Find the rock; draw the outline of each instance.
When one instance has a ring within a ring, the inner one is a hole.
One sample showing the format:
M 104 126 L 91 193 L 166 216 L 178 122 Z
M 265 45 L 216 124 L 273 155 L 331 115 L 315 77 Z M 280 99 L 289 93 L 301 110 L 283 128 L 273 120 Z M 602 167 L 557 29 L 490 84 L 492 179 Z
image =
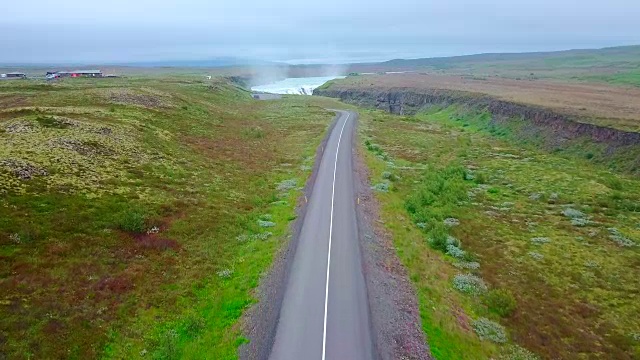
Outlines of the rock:
M 6 159 L 4 160 L 0 160 L 0 166 L 2 166 L 9 169 L 14 175 L 22 180 L 29 180 L 36 176 L 47 176 L 48 172 L 44 169 L 36 166 L 28 162 L 17 159 Z

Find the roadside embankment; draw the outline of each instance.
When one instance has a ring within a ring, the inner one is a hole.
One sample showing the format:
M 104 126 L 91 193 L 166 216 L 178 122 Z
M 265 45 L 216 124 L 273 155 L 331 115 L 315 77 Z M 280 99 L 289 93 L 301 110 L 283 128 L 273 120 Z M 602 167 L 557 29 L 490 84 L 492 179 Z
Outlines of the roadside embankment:
M 541 145 L 548 150 L 574 152 L 600 163 L 608 163 L 613 169 L 633 173 L 640 171 L 640 132 L 621 129 L 593 123 L 592 117 L 580 117 L 539 106 L 503 100 L 489 95 L 478 93 L 444 89 L 369 88 L 365 89 L 337 87 L 331 84 L 315 91 L 313 95 L 318 95 L 337 98 L 345 102 L 371 108 L 375 108 L 401 115 L 411 115 L 452 106 L 457 107 L 459 112 L 479 114 L 478 118 L 486 129 L 494 133 L 500 133 L 497 128 L 504 130 L 512 137 Z

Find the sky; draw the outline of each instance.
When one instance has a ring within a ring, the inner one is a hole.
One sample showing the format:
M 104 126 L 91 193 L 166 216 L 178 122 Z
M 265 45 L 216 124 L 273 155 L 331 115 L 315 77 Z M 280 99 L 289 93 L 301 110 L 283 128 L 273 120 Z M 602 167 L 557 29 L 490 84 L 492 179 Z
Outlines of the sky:
M 220 57 L 237 57 L 293 63 L 334 63 L 380 61 L 389 59 L 446 56 L 493 52 L 515 52 L 588 48 L 640 44 L 640 0 L 489 0 L 485 1 L 441 0 L 323 0 L 317 1 L 255 0 L 21 0 L 4 2 L 0 22 L 0 63 L 93 63 L 98 64 L 145 61 L 198 60 Z

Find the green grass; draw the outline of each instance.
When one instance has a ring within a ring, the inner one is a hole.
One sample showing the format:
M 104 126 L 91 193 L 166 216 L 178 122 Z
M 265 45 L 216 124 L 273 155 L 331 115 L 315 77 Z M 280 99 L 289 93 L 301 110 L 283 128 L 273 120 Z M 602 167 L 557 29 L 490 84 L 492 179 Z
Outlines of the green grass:
M 633 70 L 631 71 L 624 71 L 613 73 L 615 74 L 590 75 L 579 77 L 577 78 L 581 80 L 592 81 L 605 82 L 611 84 L 618 85 L 622 85 L 635 86 L 640 87 L 640 70 Z
M 295 218 L 294 208 L 300 192 L 296 189 L 278 190 L 280 182 L 294 178 L 301 187 L 311 172 L 315 151 L 334 115 L 322 108 L 332 100 L 295 97 L 266 102 L 254 101 L 247 92 L 218 80 L 203 82 L 189 77 L 103 79 L 99 80 L 75 79 L 46 84 L 29 81 L 0 83 L 0 165 L 0 334 L 0 351 L 8 358 L 154 358 L 158 359 L 199 358 L 224 359 L 237 357 L 237 346 L 245 341 L 237 320 L 255 300 L 252 291 L 278 251 L 286 242 L 289 223 Z M 258 221 L 267 213 L 276 226 L 262 229 Z M 25 170 L 33 174 L 29 181 L 16 176 Z
M 508 128 L 490 125 L 485 114 L 466 112 L 455 107 L 435 110 L 415 117 L 398 117 L 375 111 L 363 111 L 359 135 L 366 161 L 371 168 L 371 184 L 381 182 L 386 172 L 397 176 L 389 191 L 375 193 L 382 206 L 382 221 L 393 236 L 397 251 L 418 291 L 422 323 L 434 356 L 438 359 L 467 359 L 512 358 L 526 355 L 524 348 L 544 358 L 604 358 L 631 359 L 640 357 L 640 345 L 636 335 L 639 331 L 635 316 L 640 310 L 637 300 L 640 253 L 640 213 L 634 204 L 640 203 L 640 180 L 636 177 L 614 172 L 580 154 L 579 144 L 563 152 L 542 151 L 538 140 L 518 137 L 518 124 Z M 462 293 L 453 287 L 453 278 L 460 274 L 472 274 L 484 280 L 489 292 Z M 480 338 L 474 329 L 476 323 L 484 332 L 490 324 L 481 317 L 505 326 L 508 342 L 504 345 Z M 584 216 L 587 226 L 572 225 L 573 219 L 562 214 L 568 208 L 579 210 Z M 447 250 L 447 237 L 453 237 L 457 246 L 465 255 Z M 619 233 L 636 246 L 626 247 L 616 242 Z M 444 221 L 449 218 L 456 218 L 460 225 L 447 226 Z

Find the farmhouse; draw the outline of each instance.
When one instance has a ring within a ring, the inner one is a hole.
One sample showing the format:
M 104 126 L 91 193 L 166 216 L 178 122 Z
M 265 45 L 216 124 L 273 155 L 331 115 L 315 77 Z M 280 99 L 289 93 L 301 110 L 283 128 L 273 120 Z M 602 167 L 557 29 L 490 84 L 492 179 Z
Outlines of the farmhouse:
M 5 76 L 2 77 L 11 78 L 26 78 L 26 74 L 19 72 L 12 72 L 4 74 Z
M 63 77 L 102 77 L 103 75 L 100 70 L 76 70 L 72 71 L 50 71 L 46 73 L 47 77 L 56 77 L 54 78 Z

